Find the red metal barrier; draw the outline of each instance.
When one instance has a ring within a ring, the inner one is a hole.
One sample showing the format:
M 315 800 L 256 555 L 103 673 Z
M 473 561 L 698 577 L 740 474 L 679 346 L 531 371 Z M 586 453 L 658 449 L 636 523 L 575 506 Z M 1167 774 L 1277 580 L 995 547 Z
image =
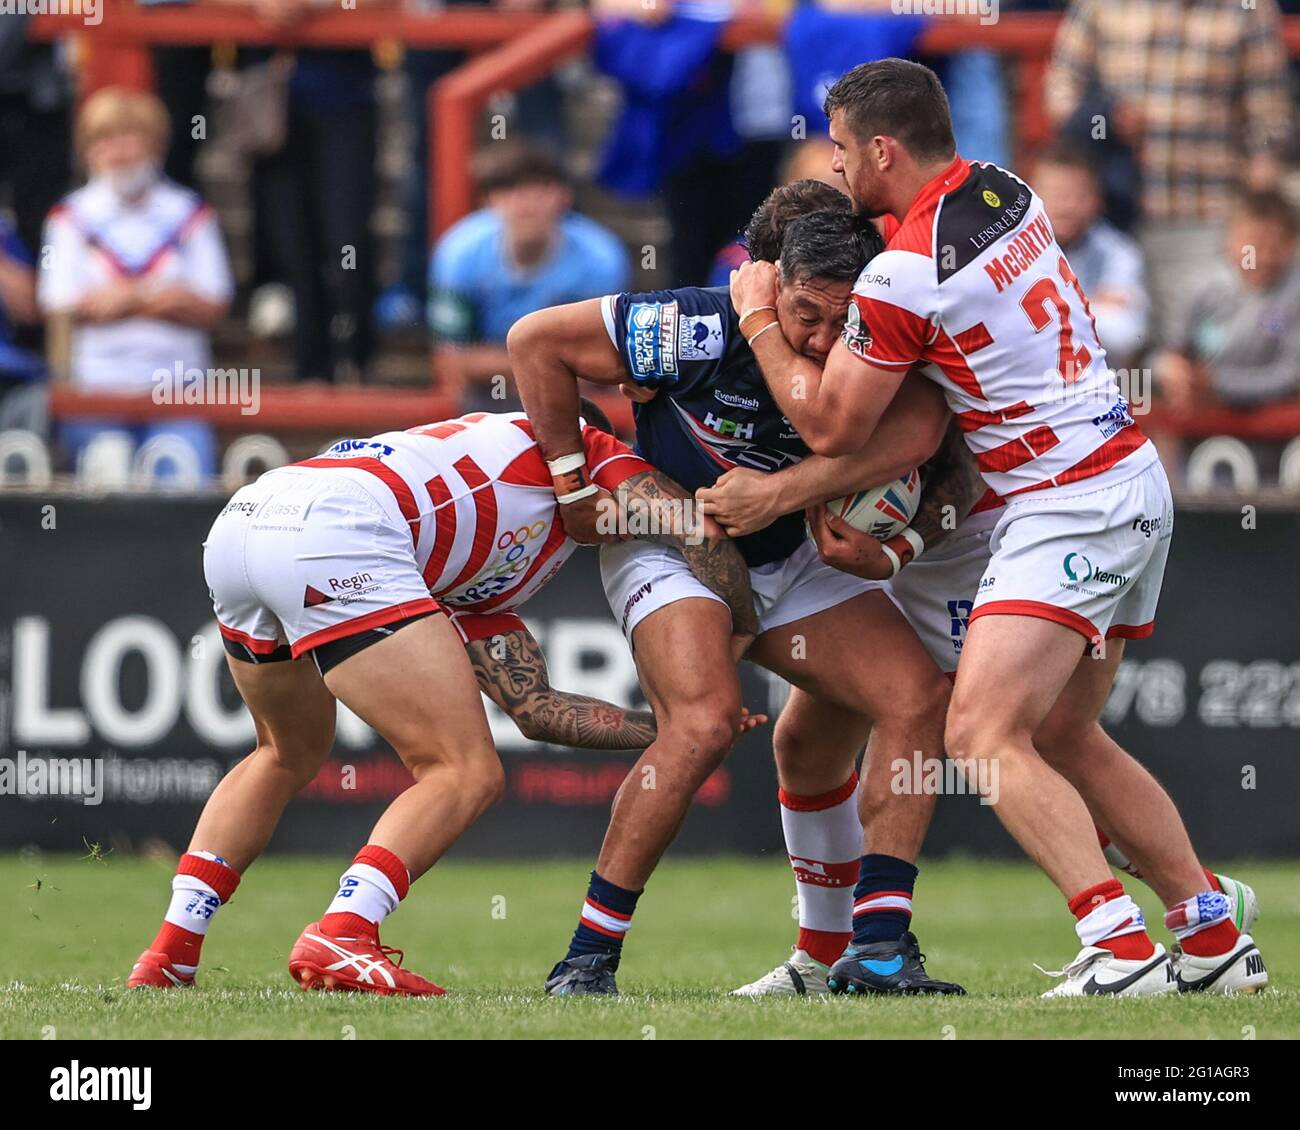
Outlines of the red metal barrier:
M 130 425 L 182 417 L 207 421 L 217 427 L 234 431 L 263 431 L 279 433 L 333 432 L 350 435 L 367 435 L 455 417 L 463 411 L 457 399 L 428 390 L 378 387 L 355 388 L 301 387 L 286 385 L 264 386 L 260 391 L 256 412 L 245 415 L 240 404 L 159 405 L 148 395 L 121 395 L 81 392 L 64 385 L 55 385 L 51 391 L 50 412 L 55 419 L 86 418 L 122 421 Z M 614 390 L 588 387 L 583 392 L 598 402 L 619 431 L 629 435 L 632 429 L 631 404 Z
M 297 432 L 336 431 L 351 435 L 376 433 L 453 417 L 461 411 L 455 400 L 428 390 L 408 390 L 389 388 L 334 388 L 275 386 L 261 388 L 255 413 L 244 415 L 240 404 L 157 405 L 149 395 L 123 396 L 80 392 L 62 385 L 51 390 L 51 414 L 57 418 L 83 417 L 118 420 L 133 424 L 155 422 L 162 418 L 182 417 L 205 420 L 218 427 L 243 431 Z
M 1284 403 L 1243 411 L 1219 407 L 1174 412 L 1156 405 L 1141 421 L 1145 430 L 1159 430 L 1189 438 L 1199 439 L 1219 435 L 1227 435 L 1247 440 L 1284 442 L 1300 435 L 1300 403 Z

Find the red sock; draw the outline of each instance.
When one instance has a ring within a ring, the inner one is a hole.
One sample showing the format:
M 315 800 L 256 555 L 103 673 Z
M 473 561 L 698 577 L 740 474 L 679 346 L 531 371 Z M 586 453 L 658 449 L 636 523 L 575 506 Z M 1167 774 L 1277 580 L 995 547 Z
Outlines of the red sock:
M 1086 943 L 1109 950 L 1119 958 L 1126 960 L 1143 960 L 1154 955 L 1154 946 L 1145 929 L 1124 933 L 1116 933 L 1132 924 L 1133 919 L 1129 918 L 1113 927 L 1109 933 L 1094 941 L 1089 942 L 1081 937 Z M 1114 878 L 1077 893 L 1068 903 L 1071 911 L 1080 922 L 1106 903 L 1127 897 L 1121 883 Z M 1134 903 L 1134 914 L 1139 912 Z
M 1217 876 L 1207 868 L 1203 868 L 1203 872 L 1209 885 L 1208 889 L 1226 894 Z
M 197 967 L 207 925 L 206 919 L 199 924 L 192 916 L 186 916 L 182 908 L 195 896 L 195 887 L 177 886 L 174 879 L 172 904 L 150 948 L 155 951 L 165 953 L 174 965 Z M 240 874 L 222 861 L 187 852 L 178 862 L 176 876 L 196 879 L 214 892 L 222 905 L 230 901 L 240 881 Z M 173 919 L 177 919 L 201 925 L 201 931 L 188 929 Z
M 852 937 L 852 931 L 836 932 L 814 930 L 800 927 L 796 946 L 816 961 L 828 966 L 834 964 L 844 952 Z
M 164 920 L 158 932 L 150 946 L 150 950 L 166 954 L 172 964 L 183 966 L 195 966 L 199 964 L 204 935 L 192 932 Z
M 1236 943 L 1239 933 L 1234 923 L 1229 918 L 1179 940 L 1180 945 L 1184 952 L 1196 956 L 1213 956 L 1227 953 Z

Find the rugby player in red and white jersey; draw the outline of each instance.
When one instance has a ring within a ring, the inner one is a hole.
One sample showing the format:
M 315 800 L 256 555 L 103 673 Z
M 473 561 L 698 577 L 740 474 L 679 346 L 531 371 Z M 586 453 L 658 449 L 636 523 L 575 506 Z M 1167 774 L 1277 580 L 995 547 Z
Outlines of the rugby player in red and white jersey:
M 855 530 L 826 510 L 825 501 L 879 485 L 894 467 L 881 430 L 858 453 L 832 458 L 813 455 L 772 475 L 736 468 L 695 494 L 703 512 L 716 519 L 730 537 L 742 537 L 786 514 L 808 509 L 811 529 L 823 560 L 849 573 L 881 581 L 942 672 L 955 679 L 970 611 L 990 558 L 990 539 L 1005 503 L 988 489 L 964 518 L 962 499 L 973 497 L 962 476 L 980 480 L 959 429 L 953 427 L 921 473 L 923 484 L 934 479 L 942 489 L 925 488 L 911 527 L 926 549 L 903 570 L 875 538 Z M 849 775 L 869 733 L 864 725 L 829 734 L 825 716 L 814 716 L 811 699 L 794 687 L 777 721 L 773 744 L 780 785 L 778 795 L 786 844 L 796 882 L 799 934 L 789 956 L 762 977 L 734 991 L 739 996 L 814 995 L 828 992 L 829 961 L 818 959 L 822 940 L 839 939 L 841 950 L 852 938 L 854 918 L 879 912 L 855 905 L 852 880 L 840 870 L 860 844 L 863 830 L 852 809 L 801 795 L 800 779 L 810 772 Z M 1227 896 L 1236 926 L 1248 932 L 1259 911 L 1255 893 L 1246 883 L 1206 870 L 1206 881 Z M 1144 875 L 1100 828 L 1098 835 L 1109 864 L 1137 879 Z M 1144 771 L 1132 758 L 1117 759 L 1115 767 L 1141 795 Z M 925 400 L 913 398 L 907 408 L 917 427 L 932 409 Z M 815 750 L 799 734 L 819 735 Z M 918 818 L 928 820 L 929 808 L 920 808 Z M 1059 751 L 1040 750 L 1049 760 Z
M 779 272 L 766 264 L 745 264 L 733 278 L 733 301 L 776 401 L 814 451 L 834 456 L 862 448 L 913 365 L 942 389 L 988 484 L 1008 501 L 992 535 L 992 557 L 975 598 L 948 718 L 946 746 L 952 756 L 998 763 L 1000 820 L 1067 898 L 1083 948 L 1048 995 L 1148 995 L 1178 990 L 1251 991 L 1267 984 L 1267 971 L 1252 939 L 1235 928 L 1226 896 L 1208 885 L 1173 803 L 1148 773 L 1139 795 L 1117 765 L 1128 756 L 1096 724 L 1123 652 L 1123 640 L 1150 635 L 1174 519 L 1168 484 L 1153 447 L 1133 419 L 1109 369 L 1084 294 L 1032 189 L 1008 172 L 957 156 L 946 97 L 933 71 L 905 60 L 888 59 L 856 67 L 830 88 L 826 101 L 835 161 L 860 212 L 887 217 L 887 247 L 859 278 L 843 338 L 819 368 L 785 342 L 773 312 Z M 1177 939 L 1174 960 L 1148 936 L 1141 911 L 1109 872 L 1084 799 L 1156 886 L 1167 908 L 1165 920 Z M 860 965 L 851 948 L 831 972 L 831 989 L 856 986 Z M 1051 764 L 1037 751 L 1054 749 Z
M 223 778 L 207 803 L 174 878 L 172 900 L 158 935 L 134 966 L 127 986 L 178 987 L 192 983 L 209 922 L 269 840 L 287 802 L 316 775 L 332 747 L 337 698 L 389 741 L 416 780 L 386 810 L 347 871 L 323 918 L 305 928 L 289 957 L 290 974 L 305 988 L 349 989 L 401 995 L 441 995 L 441 988 L 395 963 L 379 940 L 379 926 L 418 879 L 499 795 L 504 779 L 478 691 L 480 686 L 536 737 L 598 748 L 642 748 L 654 739 L 654 716 L 550 691 L 540 653 L 515 610 L 557 573 L 576 547 L 560 521 L 555 486 L 523 414 L 476 415 L 335 445 L 322 456 L 269 472 L 236 493 L 217 518 L 205 543 L 204 567 L 233 678 L 256 723 L 258 747 Z M 729 606 L 740 647 L 757 628 L 747 570 L 734 545 L 706 518 L 697 526 L 660 524 L 651 537 L 680 551 L 697 578 Z M 584 419 L 580 434 L 592 485 L 623 512 L 687 494 L 606 431 Z M 739 714 L 740 730 L 761 720 Z

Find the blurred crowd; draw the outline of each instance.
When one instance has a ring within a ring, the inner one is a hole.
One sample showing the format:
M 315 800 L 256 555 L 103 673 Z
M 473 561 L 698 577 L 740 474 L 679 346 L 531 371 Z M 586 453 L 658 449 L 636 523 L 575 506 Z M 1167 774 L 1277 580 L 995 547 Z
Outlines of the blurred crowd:
M 161 424 L 129 427 L 110 418 L 48 420 L 51 382 L 94 393 L 150 392 L 164 373 L 246 364 L 238 342 L 278 337 L 299 383 L 376 384 L 392 375 L 376 363 L 395 342 L 419 338 L 415 375 L 473 409 L 517 407 L 504 342 L 510 324 L 533 309 L 632 288 L 722 284 L 745 252 L 736 235 L 773 184 L 812 176 L 835 185 L 820 99 L 828 83 L 857 62 L 893 55 L 917 58 L 938 70 L 950 95 L 960 153 L 1017 170 L 1039 193 L 1086 292 L 1113 366 L 1154 378 L 1154 399 L 1183 412 L 1219 406 L 1245 413 L 1300 399 L 1300 275 L 1293 148 L 1294 89 L 1279 18 L 1300 12 L 1299 0 L 1004 0 L 965 9 L 1058 12 L 1063 16 L 1043 88 L 1051 139 L 1026 144 L 1016 64 L 981 46 L 979 20 L 972 21 L 969 50 L 927 58 L 923 38 L 932 4 L 876 0 L 594 0 L 599 26 L 588 57 L 517 93 L 485 114 L 472 173 L 479 207 L 430 241 L 428 89 L 467 58 L 450 50 L 158 48 L 153 51 L 154 94 L 107 88 L 79 99 L 77 66 L 67 44 L 31 40 L 24 16 L 0 16 L 0 430 L 23 429 L 51 438 L 69 468 L 106 434 L 131 451 L 178 444 L 205 475 L 217 468 L 217 439 L 208 424 L 172 411 Z M 396 254 L 379 256 L 375 219 L 381 174 L 380 80 L 397 76 L 403 133 Z M 250 220 L 237 231 L 209 205 L 199 156 L 212 140 L 243 162 Z M 725 23 L 740 10 L 782 17 L 780 41 L 724 51 Z M 288 29 L 313 15 L 315 0 L 194 0 L 252 9 L 261 20 Z M 540 10 L 547 0 L 470 0 L 452 7 Z M 236 239 L 248 246 L 238 278 L 228 249 Z M 357 0 L 358 6 L 397 7 L 396 0 Z

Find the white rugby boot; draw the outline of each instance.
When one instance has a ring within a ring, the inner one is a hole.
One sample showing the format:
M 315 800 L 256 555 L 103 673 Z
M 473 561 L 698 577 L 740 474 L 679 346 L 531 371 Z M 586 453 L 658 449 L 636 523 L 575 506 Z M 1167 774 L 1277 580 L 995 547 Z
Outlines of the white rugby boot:
M 819 995 L 828 993 L 827 978 L 830 968 L 816 961 L 800 949 L 792 948 L 791 958 L 762 977 L 733 991 L 730 995 L 749 997 L 800 995 Z
M 1258 992 L 1268 985 L 1268 972 L 1257 946 L 1249 934 L 1241 933 L 1233 948 L 1224 954 L 1205 957 L 1189 954 L 1176 945 L 1174 949 L 1172 961 L 1178 989 L 1183 992 L 1204 992 L 1223 995 Z
M 1131 997 L 1159 995 L 1178 991 L 1179 983 L 1164 946 L 1156 942 L 1153 956 L 1140 960 L 1120 959 L 1108 948 L 1085 946 L 1073 961 L 1060 971 L 1050 971 L 1035 966 L 1049 976 L 1064 978 L 1060 984 L 1041 994 L 1044 999 L 1081 996 L 1104 995 Z

